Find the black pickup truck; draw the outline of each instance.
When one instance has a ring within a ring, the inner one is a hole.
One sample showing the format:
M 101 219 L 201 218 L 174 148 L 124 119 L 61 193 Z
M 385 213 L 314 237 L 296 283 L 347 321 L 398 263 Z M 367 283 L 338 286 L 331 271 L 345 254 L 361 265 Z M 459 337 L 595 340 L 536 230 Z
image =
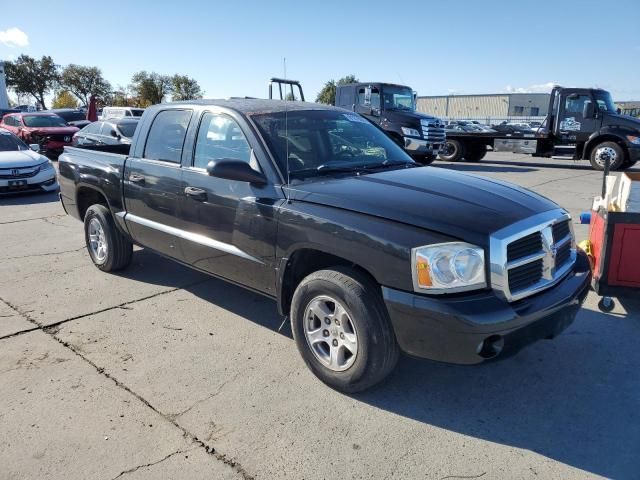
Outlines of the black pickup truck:
M 569 214 L 549 200 L 513 185 L 443 169 L 419 166 L 378 127 L 352 111 L 310 103 L 240 99 L 163 104 L 146 109 L 127 155 L 68 146 L 59 161 L 62 204 L 67 212 L 84 222 L 86 244 L 93 263 L 104 272 L 125 268 L 132 258 L 132 243 L 275 299 L 281 314 L 289 316 L 296 345 L 309 368 L 323 381 L 337 389 L 350 392 L 362 390 L 382 380 L 393 369 L 400 351 L 420 357 L 468 365 L 510 355 L 537 339 L 554 337 L 572 322 L 587 293 L 591 276 L 587 259 L 575 246 Z

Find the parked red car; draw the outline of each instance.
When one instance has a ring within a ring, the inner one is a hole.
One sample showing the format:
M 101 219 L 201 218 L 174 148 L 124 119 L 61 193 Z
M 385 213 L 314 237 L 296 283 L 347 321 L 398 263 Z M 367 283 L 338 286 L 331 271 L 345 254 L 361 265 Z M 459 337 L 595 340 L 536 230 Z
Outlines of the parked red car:
M 0 127 L 4 128 L 15 134 L 27 144 L 39 144 L 41 149 L 41 153 L 53 158 L 57 158 L 62 152 L 64 146 L 72 145 L 72 137 L 80 129 L 68 125 L 63 118 L 55 114 L 43 112 L 20 112 L 5 115 L 0 123 Z

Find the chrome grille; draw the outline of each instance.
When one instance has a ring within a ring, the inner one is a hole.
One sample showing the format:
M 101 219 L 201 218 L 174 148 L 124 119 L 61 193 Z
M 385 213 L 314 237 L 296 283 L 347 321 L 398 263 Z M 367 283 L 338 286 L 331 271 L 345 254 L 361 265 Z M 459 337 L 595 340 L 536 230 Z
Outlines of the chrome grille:
M 444 126 L 438 119 L 431 120 L 427 120 L 423 119 L 421 122 L 422 133 L 425 140 L 432 143 L 437 144 L 444 144 L 446 137 Z
M 29 178 L 33 177 L 39 173 L 40 167 L 38 166 L 31 166 L 29 167 L 23 167 L 11 169 L 0 169 L 0 179 L 18 179 Z
M 576 256 L 575 243 L 569 216 L 563 209 L 542 213 L 509 226 L 495 233 L 490 239 L 491 269 L 491 284 L 493 289 L 508 301 L 515 301 L 537 293 L 555 284 L 567 274 L 575 262 Z

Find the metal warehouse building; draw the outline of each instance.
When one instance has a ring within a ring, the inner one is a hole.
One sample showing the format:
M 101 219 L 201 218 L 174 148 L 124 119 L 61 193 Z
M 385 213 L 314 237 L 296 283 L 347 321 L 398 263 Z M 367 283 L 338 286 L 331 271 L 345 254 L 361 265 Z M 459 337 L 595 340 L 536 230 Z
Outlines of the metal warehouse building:
M 513 93 L 510 94 L 458 95 L 442 96 L 423 96 L 417 98 L 417 109 L 422 112 L 442 118 L 457 119 L 484 118 L 503 118 L 515 116 L 535 117 L 547 115 L 550 93 Z

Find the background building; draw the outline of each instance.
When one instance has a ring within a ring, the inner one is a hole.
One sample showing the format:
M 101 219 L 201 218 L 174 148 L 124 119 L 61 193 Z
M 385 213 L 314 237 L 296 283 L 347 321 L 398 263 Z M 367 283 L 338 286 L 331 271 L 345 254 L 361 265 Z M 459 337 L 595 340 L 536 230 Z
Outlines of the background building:
M 547 115 L 550 93 L 511 93 L 509 94 L 459 95 L 439 96 L 421 96 L 417 98 L 417 109 L 422 112 L 442 118 L 453 119 L 505 119 L 509 117 L 538 117 Z
M 636 117 L 640 117 L 640 101 L 620 101 L 615 103 L 621 110 L 621 114 L 628 115 Z

